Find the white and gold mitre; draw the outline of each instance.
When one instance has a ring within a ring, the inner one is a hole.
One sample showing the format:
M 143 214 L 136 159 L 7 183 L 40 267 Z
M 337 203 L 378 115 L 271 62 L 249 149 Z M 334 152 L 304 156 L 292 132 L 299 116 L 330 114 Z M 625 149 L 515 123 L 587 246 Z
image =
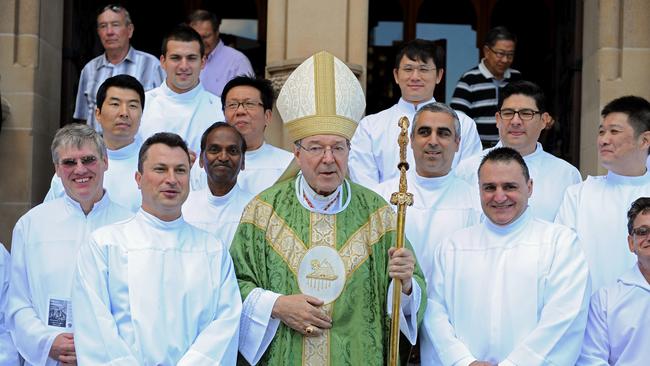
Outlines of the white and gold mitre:
M 277 108 L 283 120 L 291 141 L 295 141 L 310 136 L 324 134 L 332 134 L 351 139 L 365 108 L 365 98 L 361 85 L 353 73 L 342 61 L 325 51 L 321 51 L 307 59 L 294 70 L 283 85 L 276 102 Z

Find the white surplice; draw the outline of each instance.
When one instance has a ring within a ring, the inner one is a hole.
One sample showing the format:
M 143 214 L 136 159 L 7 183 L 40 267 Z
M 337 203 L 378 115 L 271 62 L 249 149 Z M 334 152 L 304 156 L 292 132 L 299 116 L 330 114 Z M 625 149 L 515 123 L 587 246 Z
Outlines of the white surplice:
M 573 365 L 579 354 L 587 318 L 590 289 L 587 265 L 575 233 L 567 228 L 535 218 L 527 210 L 514 222 L 504 226 L 496 225 L 486 218 L 483 223 L 458 231 L 442 243 L 436 250 L 432 276 L 430 280 L 428 306 L 425 314 L 423 335 L 432 341 L 433 349 L 422 349 L 422 365 L 467 365 L 476 360 L 486 361 L 503 365 Z
M 427 279 L 432 271 L 434 248 L 445 238 L 457 230 L 479 223 L 481 215 L 481 210 L 474 197 L 475 191 L 464 181 L 458 178 L 451 173 L 441 177 L 429 178 L 421 177 L 412 169 L 407 174 L 408 192 L 413 194 L 414 204 L 406 208 L 405 233 L 415 252 L 419 265 Z M 379 185 L 376 191 L 389 202 L 392 193 L 399 191 L 399 176 Z
M 650 308 L 650 285 L 640 271 L 638 265 L 634 266 L 618 279 L 617 283 L 600 289 L 592 297 L 590 306 L 587 326 L 581 354 L 576 366 L 604 366 L 608 365 L 629 366 L 645 365 L 650 362 Z
M 433 98 L 416 106 L 400 98 L 397 104 L 381 112 L 364 117 L 360 122 L 351 141 L 351 149 L 349 159 L 350 177 L 355 182 L 370 188 L 385 181 L 399 176 L 397 165 L 399 161 L 399 148 L 397 140 L 401 130 L 397 122 L 405 115 L 409 120 L 409 134 L 413 126 L 413 118 L 417 110 L 428 103 L 436 102 Z M 452 167 L 456 166 L 460 161 L 481 152 L 482 146 L 476 127 L 476 122 L 462 112 L 456 110 L 461 126 L 461 139 L 458 151 L 455 155 Z M 407 159 L 411 167 L 415 166 L 412 148 L 408 147 L 407 152 Z
M 7 298 L 10 274 L 11 263 L 10 262 L 11 259 L 9 254 L 2 243 L 0 243 L 0 365 L 7 366 L 16 366 L 20 365 L 19 356 L 10 334 L 5 325 Z
M 8 298 L 7 324 L 17 348 L 25 360 L 27 365 L 57 365 L 56 361 L 48 357 L 54 338 L 61 333 L 72 332 L 73 323 L 70 315 L 72 279 L 80 246 L 88 241 L 90 233 L 98 228 L 133 216 L 132 212 L 112 202 L 109 198 L 109 194 L 105 193 L 100 201 L 96 203 L 88 215 L 84 214 L 79 203 L 67 196 L 43 203 L 35 207 L 20 218 L 13 230 L 11 279 Z
M 223 196 L 214 196 L 208 187 L 198 191 L 192 191 L 183 205 L 182 210 L 184 219 L 190 224 L 213 234 L 223 242 L 227 249 L 229 248 L 240 220 L 243 211 L 247 204 L 253 199 L 254 195 L 235 184 L 229 193 Z
M 81 247 L 72 292 L 74 304 L 75 338 L 78 361 L 83 365 L 115 364 L 124 365 L 234 365 L 237 353 L 241 300 L 231 258 L 222 243 L 211 234 L 187 224 L 182 217 L 167 223 L 141 210 L 131 219 L 93 232 L 90 241 Z
M 628 250 L 627 237 L 627 213 L 633 201 L 640 197 L 650 197 L 650 173 L 646 172 L 643 176 L 634 177 L 620 176 L 610 171 L 606 176 L 589 177 L 583 182 L 568 188 L 555 220 L 558 223 L 568 226 L 576 231 L 584 250 L 589 265 L 593 293 L 604 286 L 615 283 L 616 279 L 625 273 L 636 261 L 635 255 Z
M 246 151 L 244 156 L 245 162 L 245 168 L 239 172 L 237 180 L 239 186 L 243 189 L 256 195 L 273 185 L 286 169 L 293 159 L 293 154 L 283 149 L 281 149 L 267 143 L 263 143 L 261 147 L 252 151 Z M 207 187 L 207 175 L 204 168 L 199 167 L 198 163 L 192 167 L 191 174 L 191 184 L 192 190 L 200 190 Z
M 220 98 L 205 90 L 201 83 L 187 92 L 179 94 L 170 89 L 165 82 L 158 87 L 146 92 L 145 99 L 146 101 L 138 134 L 142 137 L 143 141 L 155 133 L 160 132 L 171 132 L 180 135 L 185 141 L 190 149 L 197 154 L 200 152 L 200 143 L 203 132 L 215 122 L 221 122 L 225 121 Z
M 141 205 L 141 193 L 135 180 L 135 174 L 137 170 L 138 158 L 139 151 L 142 144 L 141 137 L 136 136 L 134 142 L 120 149 L 116 150 L 107 149 L 108 168 L 104 175 L 103 187 L 109 192 L 112 201 L 129 209 L 135 213 L 138 211 Z M 64 196 L 65 191 L 61 179 L 55 174 L 52 179 L 50 189 L 45 197 L 44 201 L 52 200 Z
M 538 142 L 534 152 L 523 157 L 528 168 L 530 176 L 533 181 L 533 192 L 528 202 L 529 206 L 534 216 L 550 222 L 554 220 L 567 188 L 582 181 L 581 176 L 578 170 L 571 164 L 544 151 L 542 145 Z M 475 198 L 480 202 L 477 170 L 483 157 L 492 149 L 503 146 L 500 141 L 494 148 L 486 149 L 479 155 L 474 156 L 461 162 L 455 170 L 456 175 L 470 184 L 475 191 Z

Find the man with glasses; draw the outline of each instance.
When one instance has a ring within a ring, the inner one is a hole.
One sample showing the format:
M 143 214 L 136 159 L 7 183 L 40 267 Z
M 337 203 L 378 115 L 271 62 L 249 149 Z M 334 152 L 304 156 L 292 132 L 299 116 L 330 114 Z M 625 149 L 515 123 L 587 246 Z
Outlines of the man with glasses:
M 650 279 L 650 197 L 640 197 L 633 202 L 627 214 L 627 240 L 629 251 L 637 256 L 637 262 L 614 283 L 599 290 L 592 296 L 582 351 L 576 366 L 619 365 L 644 365 L 650 360 L 650 348 L 647 343 L 650 338 Z
M 511 147 L 522 155 L 530 171 L 530 175 L 535 184 L 531 198 L 528 202 L 533 216 L 549 221 L 553 221 L 564 196 L 565 191 L 568 187 L 581 181 L 580 173 L 576 168 L 567 162 L 544 151 L 542 145 L 537 141 L 541 132 L 551 124 L 551 115 L 547 112 L 545 97 L 540 87 L 528 81 L 518 81 L 509 84 L 502 90 L 498 107 L 499 111 L 495 114 L 500 140 L 497 146 Z M 474 187 L 477 187 L 478 178 L 477 169 L 483 156 L 489 152 L 492 148 L 485 150 L 482 154 L 475 156 L 460 163 L 456 170 L 457 176 L 464 179 Z
M 476 121 L 479 135 L 485 147 L 494 146 L 499 138 L 495 117 L 500 92 L 507 83 L 521 79 L 520 71 L 509 68 L 513 62 L 517 40 L 516 36 L 504 27 L 500 26 L 492 29 L 487 34 L 483 48 L 484 57 L 479 64 L 462 75 L 454 91 L 451 103 L 452 107 L 465 113 Z
M 200 143 L 203 132 L 215 122 L 224 120 L 220 101 L 218 97 L 205 90 L 199 79 L 200 73 L 205 64 L 205 48 L 200 36 L 195 30 L 185 24 L 174 27 L 163 40 L 160 62 L 167 75 L 165 82 L 160 86 L 146 93 L 147 104 L 143 112 L 142 121 L 139 133 L 143 141 L 157 132 L 170 132 L 180 135 L 186 142 L 194 155 L 200 151 Z
M 238 185 L 247 191 L 256 194 L 271 186 L 281 175 L 293 159 L 293 155 L 287 151 L 276 147 L 266 142 L 264 134 L 266 128 L 271 122 L 274 97 L 273 88 L 269 80 L 256 78 L 251 76 L 239 76 L 226 83 L 221 98 L 226 122 L 237 129 L 246 140 L 246 165 L 239 175 L 238 180 Z M 192 186 L 193 190 L 205 188 L 207 183 L 205 172 L 195 167 L 192 172 Z
M 351 142 L 352 148 L 350 155 L 350 175 L 353 181 L 371 188 L 384 181 L 400 176 L 396 167 L 399 161 L 399 148 L 396 141 L 400 131 L 398 122 L 402 116 L 408 117 L 411 127 L 414 115 L 422 106 L 435 101 L 433 96 L 435 87 L 440 81 L 444 72 L 442 68 L 444 60 L 443 50 L 428 41 L 416 39 L 406 44 L 396 56 L 393 75 L 401 91 L 401 99 L 391 108 L 362 118 Z M 461 139 L 458 152 L 455 156 L 452 167 L 456 166 L 461 160 L 479 153 L 482 149 L 475 123 L 463 113 L 458 113 L 461 126 Z M 408 162 L 413 166 L 414 162 L 412 150 L 409 148 L 407 155 Z
M 650 196 L 650 174 L 646 166 L 646 161 L 650 147 L 650 104 L 646 99 L 636 96 L 625 96 L 613 100 L 602 109 L 597 144 L 600 165 L 609 171 L 603 176 L 590 176 L 582 183 L 569 187 L 566 192 L 555 221 L 575 230 L 583 246 L 588 261 L 594 292 L 604 286 L 612 284 L 636 262 L 636 257 L 619 244 L 627 234 L 625 218 L 626 210 L 636 198 Z
M 86 123 L 98 131 L 102 132 L 102 126 L 97 122 L 95 114 L 96 104 L 96 95 L 99 87 L 109 77 L 121 74 L 127 74 L 136 78 L 143 86 L 146 91 L 154 88 L 160 85 L 164 79 L 165 75 L 158 60 L 152 55 L 137 50 L 130 46 L 130 42 L 134 29 L 129 12 L 123 7 L 119 5 L 107 5 L 100 10 L 97 17 L 97 31 L 105 52 L 92 60 L 85 65 L 81 73 L 75 107 L 74 118 Z
M 17 348 L 27 365 L 59 365 L 76 364 L 75 341 L 72 334 L 73 326 L 71 295 L 73 274 L 80 246 L 88 241 L 89 234 L 94 230 L 105 225 L 126 219 L 133 215 L 129 210 L 112 202 L 103 187 L 103 177 L 107 167 L 107 151 L 101 136 L 89 126 L 81 124 L 69 124 L 56 132 L 51 148 L 56 174 L 61 178 L 65 191 L 64 197 L 43 203 L 33 208 L 19 219 L 13 230 L 11 269 L 6 322 Z
M 205 45 L 206 60 L 206 64 L 204 68 L 201 72 L 200 79 L 206 90 L 220 97 L 224 87 L 227 82 L 236 76 L 243 75 L 253 76 L 254 74 L 251 64 L 247 57 L 241 52 L 231 47 L 225 45 L 223 41 L 219 38 L 219 28 L 222 20 L 213 13 L 205 10 L 199 9 L 189 15 L 188 20 L 188 24 L 198 32 L 201 36 Z
M 409 244 L 397 250 L 390 247 L 394 243 L 396 219 L 391 207 L 377 194 L 346 179 L 349 142 L 365 107 L 365 100 L 361 86 L 351 70 L 342 62 L 326 52 L 321 52 L 305 60 L 287 79 L 276 104 L 294 145 L 294 154 L 301 172 L 257 195 L 245 209 L 231 248 L 236 273 L 244 302 L 240 330 L 239 351 L 249 364 L 279 365 L 386 365 L 388 361 L 388 344 L 393 280 L 402 283 L 402 300 L 400 310 L 400 330 L 412 344 L 416 340 L 418 324 L 426 304 L 425 283 Z M 409 350 L 404 341 L 400 349 L 405 356 Z

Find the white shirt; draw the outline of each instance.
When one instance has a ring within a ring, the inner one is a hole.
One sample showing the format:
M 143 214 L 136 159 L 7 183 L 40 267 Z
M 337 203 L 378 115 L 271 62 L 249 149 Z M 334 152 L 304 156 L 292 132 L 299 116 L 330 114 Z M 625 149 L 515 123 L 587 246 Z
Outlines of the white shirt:
M 185 141 L 190 149 L 198 154 L 200 150 L 200 143 L 203 132 L 215 122 L 224 121 L 224 117 L 220 100 L 217 96 L 206 91 L 200 83 L 192 89 L 184 93 L 179 94 L 170 89 L 165 81 L 161 86 L 146 92 L 145 98 L 146 102 L 141 121 L 139 133 L 143 141 L 157 132 L 171 132 L 180 135 Z
M 240 352 L 248 362 L 254 365 L 258 363 L 273 339 L 281 321 L 270 316 L 276 300 L 283 295 L 261 288 L 254 288 L 244 300 L 240 327 L 247 330 L 240 340 Z M 410 295 L 401 294 L 400 307 L 400 330 L 413 345 L 417 338 L 417 314 L 420 304 L 422 291 L 417 281 L 412 280 L 412 290 Z M 296 190 L 297 198 L 305 208 L 313 212 L 321 211 L 303 203 L 301 196 L 303 192 L 312 203 L 328 201 L 328 197 L 320 196 L 308 186 L 301 174 L 296 181 L 296 185 L 301 179 L 304 190 Z M 337 213 L 345 209 L 350 201 L 342 199 L 344 195 L 350 193 L 348 185 L 347 193 L 343 192 L 335 203 L 326 210 L 333 214 Z M 391 280 L 387 294 L 387 314 L 391 317 L 392 307 L 393 281 Z M 342 187 L 338 187 L 337 191 L 342 191 Z
M 581 182 L 581 176 L 578 170 L 571 164 L 544 151 L 542 145 L 538 142 L 534 152 L 523 157 L 528 168 L 530 176 L 533 181 L 533 192 L 528 202 L 533 216 L 552 222 L 555 218 L 567 188 L 570 186 Z M 503 146 L 500 141 L 494 148 L 484 150 L 481 154 L 470 158 L 460 163 L 455 170 L 456 175 L 470 184 L 475 191 L 475 198 L 480 201 L 480 197 L 478 181 L 478 168 L 483 157 L 492 149 Z
M 574 229 L 578 235 L 588 262 L 594 292 L 604 286 L 612 284 L 636 262 L 636 256 L 628 250 L 627 237 L 627 213 L 633 201 L 640 197 L 650 197 L 650 173 L 646 172 L 644 176 L 632 177 L 620 176 L 610 171 L 606 176 L 589 177 L 583 182 L 568 188 L 565 195 L 555 221 Z
M 74 265 L 77 259 L 79 247 L 88 240 L 90 233 L 94 230 L 105 225 L 128 218 L 134 214 L 109 200 L 109 196 L 106 192 L 101 200 L 97 202 L 87 216 L 83 212 L 79 203 L 67 196 L 44 203 L 33 208 L 19 219 L 13 231 L 11 281 L 9 288 L 7 318 L 7 326 L 11 333 L 17 348 L 25 360 L 27 365 L 56 365 L 57 361 L 50 359 L 48 355 L 55 337 L 61 333 L 72 331 L 72 320 L 69 312 Z
M 632 366 L 649 364 L 650 358 L 650 330 L 648 326 L 650 322 L 650 285 L 640 271 L 638 265 L 634 266 L 618 279 L 617 283 L 600 289 L 592 297 L 589 312 L 588 321 L 581 354 L 576 366 L 598 366 L 607 365 Z
M 441 177 L 429 178 L 421 177 L 412 168 L 407 174 L 408 192 L 413 194 L 413 206 L 407 206 L 406 213 L 405 230 L 406 236 L 413 247 L 419 264 L 426 278 L 429 278 L 432 269 L 434 248 L 446 237 L 458 230 L 479 223 L 481 215 L 480 206 L 476 206 L 475 192 L 468 184 L 451 173 Z M 376 191 L 389 202 L 392 193 L 399 191 L 399 176 L 379 185 Z
M 236 361 L 238 332 L 241 308 L 241 299 L 231 259 L 227 251 L 217 238 L 186 223 L 182 218 L 169 222 L 165 222 L 141 210 L 129 220 L 105 227 L 92 233 L 89 243 L 81 247 L 73 287 L 75 330 L 75 341 L 79 365 L 119 364 L 126 365 L 234 365 Z
M 246 151 L 244 156 L 245 162 L 245 168 L 239 172 L 237 180 L 241 188 L 256 195 L 273 185 L 286 169 L 293 159 L 293 154 L 283 149 L 281 149 L 267 143 L 263 143 L 261 147 L 253 151 Z M 192 167 L 191 174 L 191 184 L 192 190 L 199 190 L 207 187 L 207 175 L 204 168 L 199 167 L 198 163 Z
M 351 149 L 349 159 L 350 176 L 353 181 L 370 188 L 376 185 L 399 175 L 397 168 L 399 161 L 399 148 L 397 141 L 401 128 L 397 125 L 400 118 L 404 116 L 409 117 L 409 133 L 413 126 L 413 118 L 417 110 L 428 103 L 436 102 L 433 98 L 416 106 L 400 98 L 397 104 L 376 114 L 366 116 L 360 122 L 351 141 Z M 461 136 L 459 150 L 455 155 L 452 168 L 460 161 L 481 152 L 482 146 L 474 121 L 462 112 L 456 111 L 460 120 Z M 407 159 L 411 167 L 415 166 L 412 149 L 407 147 Z
M 526 210 L 515 222 L 505 226 L 496 225 L 487 219 L 481 224 L 458 231 L 442 243 L 436 251 L 432 277 L 429 282 L 428 305 L 425 315 L 423 337 L 432 340 L 433 349 L 425 347 L 421 350 L 423 365 L 467 365 L 476 360 L 507 365 L 573 365 L 579 354 L 586 322 L 590 290 L 587 266 L 575 233 L 565 227 L 535 218 Z
M 16 366 L 20 365 L 18 353 L 9 332 L 6 328 L 5 324 L 7 300 L 7 296 L 9 283 L 11 263 L 10 262 L 11 259 L 9 254 L 2 243 L 0 243 L 0 365 L 7 366 Z
M 187 223 L 214 234 L 228 248 L 229 248 L 240 220 L 243 211 L 247 204 L 253 199 L 254 195 L 244 190 L 236 184 L 225 196 L 214 196 L 209 188 L 191 192 L 182 207 L 183 216 Z
M 141 193 L 135 180 L 135 175 L 137 168 L 139 150 L 143 142 L 140 137 L 136 135 L 134 142 L 118 150 L 113 150 L 107 149 L 108 168 L 104 175 L 103 186 L 110 194 L 112 201 L 136 213 L 141 205 Z M 55 173 L 51 182 L 51 186 L 43 202 L 52 200 L 64 196 L 65 192 L 61 179 Z

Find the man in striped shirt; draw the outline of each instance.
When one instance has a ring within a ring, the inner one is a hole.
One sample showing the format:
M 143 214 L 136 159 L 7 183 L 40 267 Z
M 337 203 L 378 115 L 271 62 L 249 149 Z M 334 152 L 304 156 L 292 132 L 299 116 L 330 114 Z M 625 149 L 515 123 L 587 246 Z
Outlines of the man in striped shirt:
M 499 134 L 496 125 L 495 115 L 501 89 L 509 82 L 522 79 L 520 72 L 510 68 L 514 58 L 516 42 L 516 36 L 504 27 L 495 27 L 488 32 L 483 49 L 484 57 L 479 64 L 462 75 L 454 91 L 450 107 L 463 112 L 476 121 L 478 131 L 484 147 L 494 146 L 499 141 Z
M 161 67 L 160 62 L 157 58 L 147 53 L 139 51 L 130 46 L 130 39 L 133 34 L 134 27 L 128 12 L 124 7 L 117 5 L 107 5 L 99 11 L 97 19 L 97 31 L 105 52 L 87 63 L 81 72 L 74 114 L 74 118 L 88 124 L 98 132 L 102 131 L 101 126 L 95 117 L 96 101 L 96 94 L 101 84 L 110 77 L 121 74 L 127 74 L 136 78 L 143 86 L 145 91 L 159 86 L 165 78 L 165 74 Z

